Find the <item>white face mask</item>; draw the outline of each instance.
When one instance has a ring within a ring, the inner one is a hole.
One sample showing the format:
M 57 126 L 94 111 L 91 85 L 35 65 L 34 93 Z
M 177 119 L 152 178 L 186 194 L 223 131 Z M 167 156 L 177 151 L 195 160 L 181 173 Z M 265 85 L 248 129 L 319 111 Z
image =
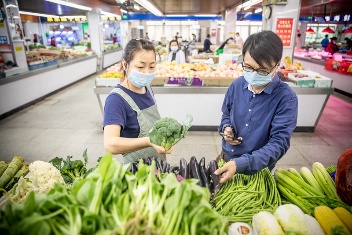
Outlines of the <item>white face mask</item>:
M 128 78 L 134 86 L 138 88 L 142 88 L 150 84 L 155 77 L 156 76 L 156 72 L 152 73 L 145 73 L 139 72 L 133 69 L 131 69 L 131 71 L 128 77 Z
M 178 50 L 178 46 L 171 46 L 170 50 L 171 48 L 171 51 L 176 52 Z

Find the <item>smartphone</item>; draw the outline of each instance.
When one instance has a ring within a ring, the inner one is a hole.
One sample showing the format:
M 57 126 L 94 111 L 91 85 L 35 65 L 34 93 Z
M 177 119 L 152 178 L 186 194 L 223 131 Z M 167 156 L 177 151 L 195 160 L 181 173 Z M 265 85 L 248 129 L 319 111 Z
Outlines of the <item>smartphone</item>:
M 236 140 L 242 143 L 243 142 L 243 138 L 241 137 L 239 137 L 235 138 L 237 137 L 227 135 L 222 132 L 220 132 L 220 135 L 223 137 L 231 138 L 232 140 Z

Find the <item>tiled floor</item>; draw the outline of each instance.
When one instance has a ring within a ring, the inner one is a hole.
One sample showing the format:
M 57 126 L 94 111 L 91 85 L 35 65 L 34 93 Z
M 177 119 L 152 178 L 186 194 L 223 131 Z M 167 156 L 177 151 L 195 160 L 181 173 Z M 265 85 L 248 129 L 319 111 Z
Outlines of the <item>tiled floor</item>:
M 95 165 L 98 158 L 104 154 L 103 143 L 102 116 L 96 96 L 93 91 L 96 74 L 60 92 L 5 119 L 0 121 L 0 160 L 10 161 L 14 155 L 23 156 L 28 163 L 37 160 L 49 160 L 55 156 L 64 157 L 69 155 L 78 159 L 87 147 L 90 167 Z M 348 98 L 339 94 L 334 94 L 330 98 L 314 133 L 294 133 L 291 142 L 291 147 L 287 153 L 278 163 L 277 167 L 294 167 L 298 169 L 303 166 L 311 167 L 312 162 L 318 161 L 327 166 L 337 163 L 337 159 L 344 150 L 352 147 L 352 98 Z M 217 132 L 190 132 L 187 137 L 176 145 L 172 154 L 167 159 L 172 164 L 178 164 L 180 157 L 188 160 L 191 156 L 206 157 L 207 162 L 215 158 L 221 150 L 221 138 Z M 122 156 L 116 156 L 120 161 Z

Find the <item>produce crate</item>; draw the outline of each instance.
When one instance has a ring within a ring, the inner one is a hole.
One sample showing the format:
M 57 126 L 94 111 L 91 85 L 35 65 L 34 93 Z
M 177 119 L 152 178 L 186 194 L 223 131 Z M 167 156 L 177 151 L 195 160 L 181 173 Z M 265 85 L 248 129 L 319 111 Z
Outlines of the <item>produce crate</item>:
M 220 79 L 219 84 L 220 86 L 224 86 L 229 87 L 235 79 L 236 78 L 230 78 L 224 77 L 226 78 L 220 78 L 219 81 Z
M 162 85 L 166 84 L 166 82 L 168 79 L 169 78 L 162 77 L 156 77 L 156 79 L 155 77 L 151 83 L 152 86 L 164 86 Z
M 319 75 L 317 76 L 315 76 L 315 82 L 314 87 L 325 88 L 330 88 L 332 85 L 332 79 L 330 79 L 330 78 Z
M 45 67 L 45 63 L 43 62 L 44 63 L 32 64 L 33 65 L 28 65 L 28 68 L 30 71 L 38 69 Z
M 193 77 L 170 77 L 167 82 L 167 84 L 180 85 L 182 85 L 187 86 L 185 85 L 192 86 L 201 86 L 203 85 L 203 81 L 200 79 L 196 77 L 192 78 Z
M 296 77 L 296 75 L 301 75 L 301 73 L 289 73 L 288 76 L 289 79 L 294 82 L 297 86 L 304 87 L 314 87 L 315 81 L 315 79 L 311 77 L 308 76 L 308 75 L 304 77 Z
M 56 60 L 51 60 L 53 61 L 48 61 L 44 63 L 44 66 L 48 66 L 55 65 L 59 62 Z
M 203 77 L 201 78 L 203 81 L 204 86 L 220 86 L 220 80 L 219 78 L 209 77 Z

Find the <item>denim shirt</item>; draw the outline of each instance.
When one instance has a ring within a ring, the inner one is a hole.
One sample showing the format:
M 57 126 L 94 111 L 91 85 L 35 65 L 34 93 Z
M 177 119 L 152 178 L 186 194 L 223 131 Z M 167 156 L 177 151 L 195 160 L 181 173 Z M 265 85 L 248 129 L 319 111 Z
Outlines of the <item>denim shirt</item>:
M 271 170 L 279 159 L 286 153 L 290 146 L 290 140 L 292 133 L 296 127 L 297 122 L 298 104 L 297 95 L 286 83 L 282 82 L 276 74 L 271 81 L 260 94 L 255 94 L 248 89 L 248 84 L 243 76 L 235 80 L 230 86 L 225 96 L 222 108 L 222 117 L 218 132 L 221 132 L 224 126 L 229 124 L 233 126 L 236 137 L 242 137 L 244 142 L 239 145 L 233 146 L 222 140 L 222 148 L 225 154 L 227 160 L 235 159 L 237 168 L 236 173 L 253 174 L 267 167 Z

